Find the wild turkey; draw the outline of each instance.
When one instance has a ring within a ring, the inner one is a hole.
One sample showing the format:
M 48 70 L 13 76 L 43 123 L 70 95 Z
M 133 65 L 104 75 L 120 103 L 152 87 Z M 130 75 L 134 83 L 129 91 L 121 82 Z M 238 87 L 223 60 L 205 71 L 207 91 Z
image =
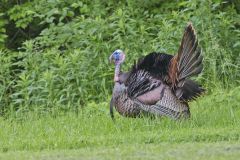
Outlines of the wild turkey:
M 190 101 L 201 95 L 205 91 L 202 87 L 194 81 L 189 79 L 191 77 L 199 74 L 203 68 L 202 62 L 203 58 L 201 54 L 201 50 L 198 46 L 198 42 L 195 31 L 192 24 L 188 24 L 184 32 L 178 52 L 175 56 L 163 53 L 159 53 L 153 52 L 144 57 L 139 59 L 137 63 L 133 65 L 131 70 L 125 73 L 121 72 L 120 67 L 125 59 L 125 55 L 123 51 L 119 50 L 114 51 L 109 58 L 115 65 L 114 83 L 115 81 L 112 98 L 110 104 L 110 113 L 112 118 L 114 118 L 113 111 L 113 105 L 116 109 L 121 115 L 129 117 L 136 117 L 141 115 L 141 113 L 145 113 L 163 116 L 167 116 L 176 119 L 183 117 L 188 118 L 190 114 L 188 103 Z

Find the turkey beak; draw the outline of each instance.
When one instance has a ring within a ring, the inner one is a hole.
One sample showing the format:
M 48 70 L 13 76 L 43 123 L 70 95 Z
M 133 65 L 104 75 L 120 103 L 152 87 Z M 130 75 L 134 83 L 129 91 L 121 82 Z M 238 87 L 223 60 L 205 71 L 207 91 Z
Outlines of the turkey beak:
M 109 58 L 109 62 L 112 63 L 114 62 L 113 57 L 113 53 Z

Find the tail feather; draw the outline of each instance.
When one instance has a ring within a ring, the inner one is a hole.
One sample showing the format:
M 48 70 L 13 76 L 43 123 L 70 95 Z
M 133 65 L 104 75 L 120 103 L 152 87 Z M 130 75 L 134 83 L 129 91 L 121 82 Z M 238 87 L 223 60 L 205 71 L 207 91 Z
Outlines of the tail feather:
M 182 38 L 181 44 L 178 51 L 178 54 L 174 56 L 174 57 L 171 61 L 169 69 L 169 73 L 170 81 L 171 82 L 173 91 L 180 100 L 188 101 L 200 95 L 204 90 L 202 87 L 190 79 L 190 78 L 199 74 L 200 74 L 203 69 L 203 63 L 202 65 L 203 58 L 200 47 L 198 47 L 198 43 L 197 36 L 193 27 L 191 23 L 186 27 L 184 34 Z
M 176 95 L 180 100 L 187 101 L 193 100 L 205 92 L 205 88 L 204 90 L 201 85 L 198 84 L 192 80 L 188 79 L 187 81 L 186 79 L 182 87 L 177 89 L 175 92 Z

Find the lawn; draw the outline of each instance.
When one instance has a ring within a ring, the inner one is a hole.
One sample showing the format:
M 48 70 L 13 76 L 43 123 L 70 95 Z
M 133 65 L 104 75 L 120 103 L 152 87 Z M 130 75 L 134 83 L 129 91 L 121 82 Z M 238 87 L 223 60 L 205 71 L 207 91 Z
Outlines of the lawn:
M 100 147 L 90 147 L 68 150 L 70 149 L 58 150 L 32 151 L 20 151 L 14 152 L 12 151 L 0 154 L 0 159 L 13 160 L 13 159 L 20 160 L 32 159 L 49 160 L 65 160 L 69 159 L 74 160 L 81 159 L 85 160 L 92 159 L 103 160 L 110 159 L 108 160 L 117 159 L 143 159 L 157 159 L 155 160 L 163 159 L 176 160 L 174 159 L 183 160 L 189 159 L 204 160 L 215 160 L 213 159 L 220 160 L 226 159 L 229 160 L 235 160 L 239 158 L 240 154 L 240 144 L 234 143 L 221 142 L 213 143 L 205 143 L 195 142 L 193 143 L 170 143 L 148 144 L 141 144 L 129 145 L 123 144 L 112 146 Z
M 134 119 L 128 118 L 124 118 L 115 113 L 117 118 L 115 124 L 111 119 L 108 112 L 108 102 L 96 104 L 91 102 L 77 114 L 71 112 L 63 113 L 65 112 L 42 114 L 35 112 L 17 112 L 7 119 L 1 118 L 0 121 L 0 152 L 0 159 L 103 159 L 200 159 L 235 159 L 240 156 L 240 110 L 239 101 L 240 99 L 239 86 L 233 90 L 229 91 L 218 90 L 201 98 L 198 101 L 190 103 L 192 116 L 189 120 L 175 121 L 165 118 L 141 118 Z

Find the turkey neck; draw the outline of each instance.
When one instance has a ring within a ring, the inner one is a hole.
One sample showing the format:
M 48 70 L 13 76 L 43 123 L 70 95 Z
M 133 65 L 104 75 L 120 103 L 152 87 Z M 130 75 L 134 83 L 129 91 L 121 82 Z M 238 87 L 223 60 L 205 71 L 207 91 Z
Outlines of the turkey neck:
M 119 81 L 119 77 L 120 71 L 121 69 L 120 64 L 116 64 L 115 66 L 115 70 L 114 79 L 115 83 Z

